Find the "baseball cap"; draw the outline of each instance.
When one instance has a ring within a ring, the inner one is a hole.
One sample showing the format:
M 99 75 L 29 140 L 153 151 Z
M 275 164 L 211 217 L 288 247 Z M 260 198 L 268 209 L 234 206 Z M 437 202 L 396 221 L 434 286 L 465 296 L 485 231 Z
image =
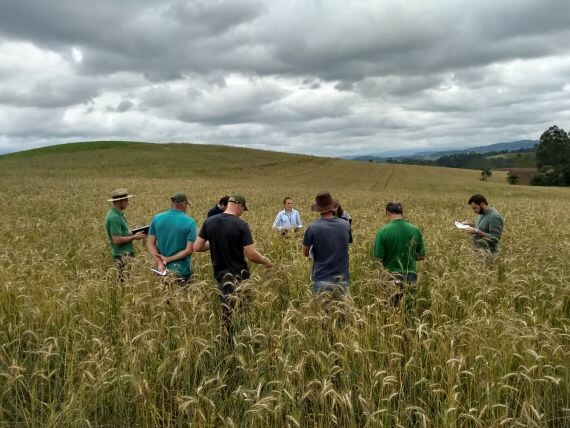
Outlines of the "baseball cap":
M 232 202 L 238 204 L 243 205 L 245 211 L 248 211 L 248 209 L 246 205 L 246 200 L 244 196 L 237 194 L 239 195 L 234 195 L 229 197 L 228 202 Z
M 171 196 L 171 201 L 174 202 L 189 202 L 187 197 L 186 194 L 182 193 L 176 193 Z

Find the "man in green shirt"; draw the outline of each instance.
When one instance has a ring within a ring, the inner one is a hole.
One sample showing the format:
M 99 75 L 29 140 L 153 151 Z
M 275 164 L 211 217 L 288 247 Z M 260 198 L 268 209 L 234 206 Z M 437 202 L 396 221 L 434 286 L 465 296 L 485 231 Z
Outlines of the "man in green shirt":
M 117 189 L 112 192 L 111 197 L 108 201 L 113 203 L 107 214 L 105 224 L 107 234 L 111 244 L 112 251 L 112 255 L 119 273 L 119 279 L 121 283 L 125 281 L 128 269 L 128 259 L 134 255 L 133 241 L 143 239 L 146 235 L 142 232 L 138 232 L 133 235 L 129 229 L 123 211 L 127 208 L 130 196 L 126 189 Z
M 404 282 L 412 285 L 416 283 L 417 279 L 416 268 L 416 261 L 425 259 L 425 249 L 421 232 L 418 227 L 404 220 L 402 203 L 396 202 L 389 202 L 386 206 L 386 215 L 389 222 L 385 225 L 377 232 L 373 252 L 373 256 L 387 270 L 392 274 L 399 291 L 390 298 L 392 304 L 397 305 L 403 295 Z
M 495 208 L 489 206 L 485 197 L 480 194 L 475 194 L 468 199 L 468 204 L 477 215 L 475 225 L 467 220 L 462 223 L 471 226 L 465 231 L 472 235 L 473 249 L 490 253 L 493 258 L 497 255 L 500 249 L 500 239 L 502 234 L 504 222 L 502 217 Z

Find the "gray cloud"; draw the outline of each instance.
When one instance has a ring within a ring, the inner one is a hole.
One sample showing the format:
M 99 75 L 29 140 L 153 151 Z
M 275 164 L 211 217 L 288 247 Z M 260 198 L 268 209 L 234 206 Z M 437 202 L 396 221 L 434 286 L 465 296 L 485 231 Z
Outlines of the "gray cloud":
M 0 112 L 10 115 L 0 119 L 0 151 L 93 138 L 127 138 L 157 141 L 193 141 L 217 144 L 230 144 L 318 154 L 343 154 L 389 150 L 394 146 L 427 147 L 489 143 L 518 138 L 537 138 L 544 128 L 554 123 L 568 127 L 570 78 L 570 3 L 566 0 L 481 0 L 467 6 L 460 0 L 414 2 L 320 1 L 199 0 L 194 1 L 104 0 L 95 4 L 79 0 L 54 0 L 49 2 L 0 0 Z

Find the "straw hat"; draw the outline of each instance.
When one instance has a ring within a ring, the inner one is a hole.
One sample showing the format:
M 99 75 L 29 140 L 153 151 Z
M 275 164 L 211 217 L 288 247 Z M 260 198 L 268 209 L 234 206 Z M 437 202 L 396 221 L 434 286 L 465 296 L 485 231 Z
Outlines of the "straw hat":
M 110 200 L 109 198 L 108 200 L 109 202 L 113 202 L 133 197 L 135 195 L 130 195 L 126 189 L 122 188 L 118 189 L 116 189 L 112 191 Z

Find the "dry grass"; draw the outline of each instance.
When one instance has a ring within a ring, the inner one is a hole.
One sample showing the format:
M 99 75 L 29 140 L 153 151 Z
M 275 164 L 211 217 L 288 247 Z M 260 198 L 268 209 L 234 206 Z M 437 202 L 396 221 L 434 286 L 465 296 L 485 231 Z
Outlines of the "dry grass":
M 489 183 L 479 182 L 478 171 L 361 163 L 218 148 L 179 146 L 134 146 L 87 151 L 38 153 L 25 157 L 0 157 L 0 212 L 2 216 L 0 258 L 0 426 L 345 426 L 498 426 L 568 426 L 570 422 L 570 289 L 570 231 L 570 194 L 567 189 L 539 189 L 508 186 L 500 177 Z M 244 218 L 250 225 L 258 248 L 277 264 L 271 271 L 253 267 L 253 279 L 247 284 L 249 299 L 243 302 L 235 318 L 236 333 L 233 348 L 226 345 L 220 329 L 219 306 L 208 254 L 194 255 L 196 280 L 189 291 L 170 289 L 149 273 L 150 260 L 139 242 L 131 276 L 124 288 L 117 285 L 103 226 L 109 190 L 124 186 L 136 195 L 126 213 L 131 226 L 147 224 L 153 214 L 167 207 L 170 193 L 185 190 L 194 201 L 190 214 L 201 224 L 209 207 L 223 194 L 239 191 L 247 196 L 251 211 Z M 271 233 L 270 226 L 285 194 L 292 196 L 306 224 L 315 218 L 307 208 L 317 191 L 329 189 L 353 216 L 355 242 L 351 249 L 351 296 L 344 302 L 319 305 L 312 299 L 309 283 L 310 263 L 300 255 L 300 239 L 283 240 Z M 421 267 L 417 301 L 404 303 L 407 310 L 393 310 L 386 305 L 391 286 L 386 276 L 371 263 L 370 250 L 374 234 L 383 223 L 382 205 L 391 198 L 404 201 L 408 218 L 423 229 L 429 258 Z M 452 227 L 453 220 L 472 217 L 465 200 L 472 193 L 483 192 L 507 219 L 500 260 L 492 265 L 473 258 L 467 238 Z M 112 161 L 131 154 L 120 167 Z

